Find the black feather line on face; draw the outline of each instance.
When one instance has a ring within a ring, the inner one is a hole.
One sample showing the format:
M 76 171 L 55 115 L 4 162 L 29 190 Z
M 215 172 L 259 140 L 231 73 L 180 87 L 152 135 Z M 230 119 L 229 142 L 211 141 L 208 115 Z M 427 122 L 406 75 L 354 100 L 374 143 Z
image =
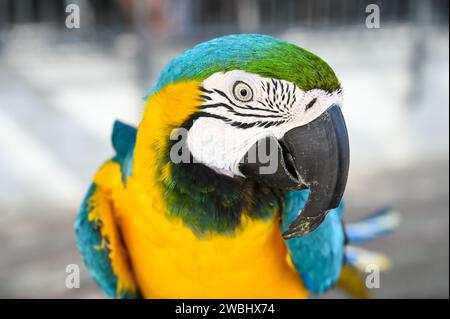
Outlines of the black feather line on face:
M 277 83 L 275 80 L 272 80 L 273 85 L 272 89 L 272 93 L 274 98 L 276 97 Z
M 226 98 L 229 103 L 235 107 L 240 109 L 247 110 L 251 110 L 262 111 L 272 113 L 279 113 L 277 112 L 272 110 L 259 108 L 253 107 L 247 104 L 246 106 L 242 106 L 238 105 L 232 101 L 228 95 L 222 91 L 217 89 L 214 89 L 215 92 Z M 220 106 L 224 106 L 226 105 L 230 110 L 234 111 L 236 115 L 247 116 L 251 116 L 258 117 L 260 116 L 242 114 L 237 112 L 233 110 L 233 108 L 225 103 L 221 103 Z M 207 105 L 203 105 L 202 108 L 205 108 L 209 106 Z M 210 106 L 216 106 L 214 105 L 209 105 Z
M 295 91 L 295 85 L 293 85 L 293 90 L 290 90 L 290 86 L 288 83 L 284 84 L 278 80 L 272 79 L 269 81 L 261 81 L 261 86 L 269 96 L 271 92 L 275 103 L 266 96 L 263 102 L 259 100 L 254 100 L 265 108 L 256 107 L 249 105 L 241 106 L 237 104 L 224 92 L 218 89 L 207 90 L 201 86 L 201 91 L 206 93 L 201 96 L 204 100 L 211 101 L 214 99 L 209 95 L 216 93 L 227 99 L 228 103 L 216 103 L 199 105 L 198 109 L 205 110 L 209 108 L 222 107 L 226 109 L 232 114 L 240 117 L 251 118 L 258 118 L 265 119 L 265 121 L 259 120 L 247 123 L 220 115 L 211 114 L 206 111 L 200 112 L 198 116 L 213 117 L 221 120 L 234 127 L 245 129 L 257 126 L 267 128 L 274 126 L 278 126 L 286 122 L 291 117 L 291 110 L 296 98 L 292 91 Z M 240 109 L 248 111 L 265 112 L 269 114 L 242 113 L 235 109 Z M 277 91 L 278 86 L 282 91 L 280 97 Z
M 317 98 L 313 98 L 307 105 L 306 104 L 305 111 L 309 110 L 312 106 L 313 107 L 317 100 Z
M 199 86 L 198 89 L 202 92 L 208 94 L 212 94 L 213 92 L 209 90 L 208 90 L 202 86 Z
M 200 98 L 204 100 L 210 101 L 213 99 L 209 96 L 204 94 L 199 96 L 201 97 Z
M 257 127 L 261 127 L 268 128 L 274 126 L 278 126 L 286 122 L 286 120 L 266 121 L 258 121 L 247 123 L 238 121 L 222 116 L 205 112 L 199 112 L 192 116 L 192 119 L 197 119 L 201 117 L 208 117 L 217 119 L 222 121 L 231 126 L 243 129 L 251 128 L 256 126 Z M 193 122 L 189 125 L 192 126 Z M 188 129 L 191 127 L 187 128 Z
M 283 111 L 280 106 L 279 103 L 276 102 L 277 98 L 276 88 L 277 86 L 277 81 L 273 79 L 272 78 L 271 82 L 267 82 L 267 86 L 268 90 L 267 91 L 267 95 L 264 100 L 272 109 L 276 109 L 278 113 L 282 113 Z M 273 102 L 270 98 L 270 91 L 272 91 L 273 99 L 274 99 Z
M 282 114 L 277 113 L 277 115 L 269 115 L 255 114 L 241 113 L 236 111 L 230 106 L 225 103 L 218 103 L 214 104 L 207 104 L 203 105 L 198 109 L 205 109 L 213 107 L 223 107 L 230 111 L 232 114 L 243 117 L 247 117 L 264 118 L 282 118 Z

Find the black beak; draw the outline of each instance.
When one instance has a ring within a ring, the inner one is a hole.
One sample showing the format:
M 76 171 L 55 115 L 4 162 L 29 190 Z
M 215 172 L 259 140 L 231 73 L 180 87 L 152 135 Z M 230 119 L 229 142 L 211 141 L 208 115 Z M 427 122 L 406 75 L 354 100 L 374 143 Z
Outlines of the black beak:
M 302 237 L 317 228 L 323 221 L 328 211 L 338 206 L 342 198 L 346 185 L 349 167 L 349 146 L 347 130 L 341 110 L 337 105 L 334 105 L 316 119 L 305 125 L 294 128 L 285 133 L 281 141 L 277 141 L 273 138 L 267 138 L 256 143 L 245 156 L 240 166 L 240 170 L 246 177 L 275 188 L 296 190 L 304 188 L 310 189 L 310 194 L 307 202 L 300 214 L 289 226 L 287 231 L 282 234 L 284 238 Z M 269 169 L 268 158 L 267 154 L 261 157 L 259 153 L 262 146 L 266 149 L 270 146 L 270 160 L 276 159 L 276 168 Z M 258 154 L 255 159 L 254 153 Z

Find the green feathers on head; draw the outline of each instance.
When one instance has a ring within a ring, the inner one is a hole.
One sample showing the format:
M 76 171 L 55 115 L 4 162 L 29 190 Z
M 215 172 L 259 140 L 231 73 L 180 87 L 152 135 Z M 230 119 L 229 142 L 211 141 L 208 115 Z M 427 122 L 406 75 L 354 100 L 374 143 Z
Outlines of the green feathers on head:
M 241 34 L 224 36 L 197 45 L 174 59 L 165 67 L 153 89 L 148 92 L 147 97 L 170 83 L 182 81 L 197 80 L 202 81 L 214 73 L 235 70 L 241 70 L 271 78 L 281 79 L 295 83 L 301 90 L 322 89 L 329 92 L 337 91 L 341 86 L 334 72 L 328 64 L 316 55 L 297 46 L 269 36 L 254 34 Z

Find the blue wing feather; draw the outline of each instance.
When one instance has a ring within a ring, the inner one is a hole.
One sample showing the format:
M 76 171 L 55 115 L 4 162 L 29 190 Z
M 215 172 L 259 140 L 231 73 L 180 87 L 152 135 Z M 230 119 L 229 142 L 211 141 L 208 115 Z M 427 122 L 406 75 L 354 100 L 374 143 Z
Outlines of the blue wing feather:
M 122 178 L 124 185 L 126 184 L 126 178 L 132 174 L 132 163 L 134 151 L 137 132 L 136 128 L 116 120 L 113 127 L 112 139 L 112 143 L 115 150 L 116 154 L 113 160 L 119 163 L 121 168 Z
M 91 275 L 108 297 L 113 298 L 137 298 L 140 296 L 138 292 L 134 294 L 130 292 L 123 291 L 119 297 L 117 294 L 117 286 L 118 278 L 113 272 L 107 249 L 99 249 L 102 245 L 103 238 L 99 229 L 94 222 L 88 220 L 88 216 L 92 208 L 89 202 L 96 189 L 96 185 L 92 183 L 82 203 L 75 221 L 76 242 L 82 257 Z M 118 121 L 116 121 L 113 128 L 112 141 L 116 154 L 113 160 L 120 164 L 123 182 L 126 183 L 126 177 L 131 175 L 132 168 L 131 166 L 136 135 L 136 128 L 129 126 Z
M 96 228 L 94 223 L 88 220 L 88 216 L 90 211 L 89 200 L 97 187 L 92 183 L 85 197 L 81 206 L 75 222 L 75 228 L 77 245 L 86 266 L 94 279 L 109 298 L 116 298 L 117 277 L 112 270 L 110 260 L 108 256 L 108 250 L 104 249 L 98 249 L 102 244 L 102 237 L 100 231 Z

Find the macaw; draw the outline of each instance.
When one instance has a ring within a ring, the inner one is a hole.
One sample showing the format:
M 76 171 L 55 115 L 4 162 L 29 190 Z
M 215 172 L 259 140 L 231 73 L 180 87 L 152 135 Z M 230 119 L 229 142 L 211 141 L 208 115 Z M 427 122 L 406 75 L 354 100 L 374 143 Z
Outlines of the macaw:
M 295 45 L 269 36 L 241 34 L 224 36 L 199 44 L 174 59 L 164 68 L 155 85 L 145 97 L 146 105 L 142 120 L 136 128 L 118 121 L 114 124 L 112 139 L 115 155 L 98 170 L 78 213 L 75 224 L 77 244 L 88 270 L 107 296 L 115 298 L 306 298 L 310 294 L 320 294 L 339 283 L 343 277 L 354 278 L 354 271 L 368 260 L 386 264 L 384 256 L 347 245 L 351 241 L 362 242 L 390 231 L 398 223 L 398 217 L 388 210 L 381 211 L 370 218 L 344 227 L 342 220 L 344 208 L 342 201 L 349 168 L 349 143 L 342 111 L 342 87 L 332 68 L 319 57 Z M 272 151 L 264 153 L 266 145 Z M 262 155 L 269 155 L 270 162 Z

